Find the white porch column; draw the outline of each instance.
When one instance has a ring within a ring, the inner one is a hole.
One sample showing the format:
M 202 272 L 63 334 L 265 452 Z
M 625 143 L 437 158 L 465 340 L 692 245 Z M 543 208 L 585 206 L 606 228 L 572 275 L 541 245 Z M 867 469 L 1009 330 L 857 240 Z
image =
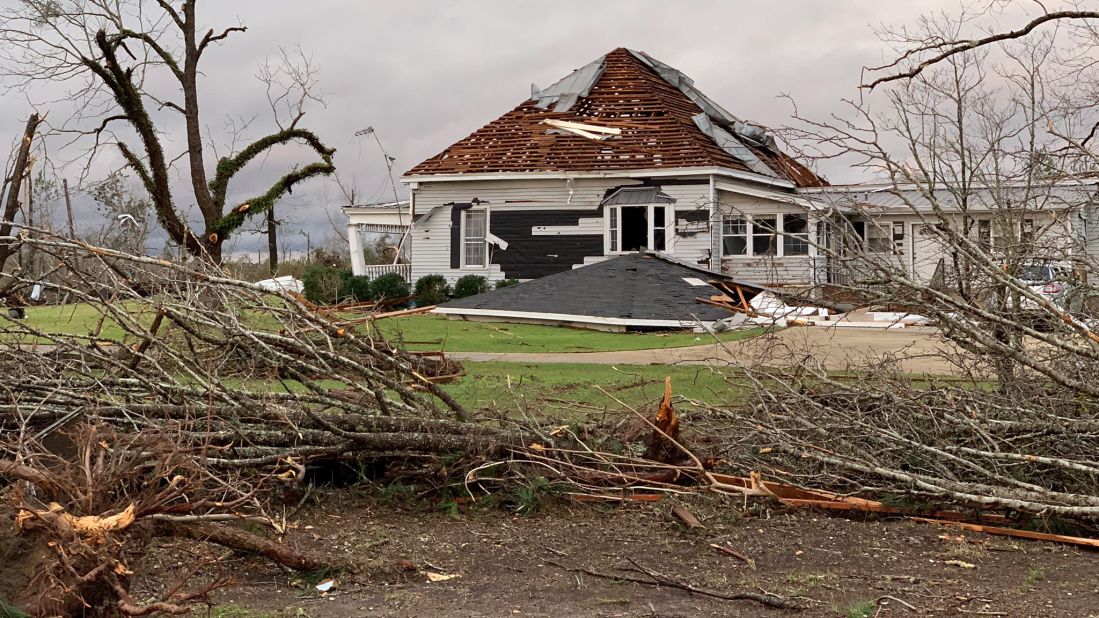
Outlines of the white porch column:
M 349 224 L 347 228 L 348 234 L 349 249 L 351 258 L 352 268 L 353 275 L 360 276 L 366 274 L 367 267 L 363 250 L 362 238 L 358 224 Z

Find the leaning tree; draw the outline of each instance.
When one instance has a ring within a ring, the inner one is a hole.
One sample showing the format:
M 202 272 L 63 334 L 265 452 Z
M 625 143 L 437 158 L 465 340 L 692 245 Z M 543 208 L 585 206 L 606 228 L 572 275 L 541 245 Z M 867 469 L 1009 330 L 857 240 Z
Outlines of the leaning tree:
M 171 240 L 194 255 L 205 255 L 219 262 L 223 244 L 248 218 L 267 213 L 278 199 L 305 179 L 334 173 L 333 152 L 315 133 L 299 126 L 306 102 L 316 99 L 303 90 L 298 97 L 287 96 L 289 117 L 276 120 L 278 129 L 218 159 L 213 166 L 203 134 L 199 85 L 207 52 L 235 34 L 247 31 L 244 25 L 212 30 L 200 27 L 196 1 L 152 0 L 19 0 L 0 12 L 0 71 L 10 88 L 36 89 L 43 94 L 64 92 L 63 99 L 73 104 L 73 115 L 53 128 L 76 138 L 66 145 L 73 145 L 82 138 L 89 141 L 89 162 L 107 145 L 113 145 L 149 192 L 158 220 Z M 273 182 L 265 192 L 240 202 L 228 202 L 230 183 L 245 167 L 280 145 L 301 144 L 320 159 L 295 168 Z M 174 165 L 183 160 L 190 183 L 189 196 L 173 193 Z M 173 136 L 182 129 L 185 151 L 172 153 Z M 190 221 L 183 205 L 195 203 L 201 221 Z M 292 84 L 291 89 L 310 87 L 312 78 Z

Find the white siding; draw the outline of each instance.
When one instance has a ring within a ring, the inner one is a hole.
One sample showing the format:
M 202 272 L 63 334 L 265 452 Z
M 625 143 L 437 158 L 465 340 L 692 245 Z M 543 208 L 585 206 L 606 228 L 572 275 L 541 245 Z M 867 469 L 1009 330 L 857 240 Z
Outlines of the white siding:
M 814 256 L 816 250 L 810 246 L 810 255 L 804 256 L 722 256 L 722 271 L 731 276 L 744 281 L 772 285 L 809 285 L 816 282 L 818 258 Z M 760 216 L 790 214 L 807 214 L 807 208 L 785 202 L 750 196 L 719 189 L 718 194 L 718 210 L 723 215 L 731 215 Z M 721 234 L 721 230 L 715 230 L 714 234 Z M 815 240 L 810 232 L 810 242 Z M 811 231 L 813 218 L 810 213 Z
M 452 282 L 466 274 L 479 274 L 494 282 L 505 277 L 497 264 L 479 269 L 452 269 L 450 258 L 451 217 L 448 202 L 468 203 L 475 199 L 486 202 L 489 213 L 489 231 L 492 231 L 492 212 L 533 209 L 595 211 L 610 189 L 620 186 L 642 184 L 636 180 L 614 177 L 602 179 L 576 179 L 570 183 L 559 179 L 509 180 L 430 183 L 424 180 L 415 191 L 416 214 L 426 214 L 437 209 L 429 218 L 418 221 L 411 232 L 413 281 L 426 274 L 441 274 Z M 708 184 L 662 185 L 661 190 L 677 200 L 675 207 L 678 216 L 698 208 L 708 213 Z M 669 252 L 679 258 L 694 263 L 709 256 L 710 233 L 707 225 L 705 231 L 683 236 L 673 236 L 668 248 Z M 601 216 L 582 218 L 577 227 L 568 229 L 558 226 L 532 230 L 532 234 L 545 235 L 577 233 L 590 234 L 604 234 L 605 224 Z M 604 257 L 599 255 L 586 257 L 584 263 L 593 263 Z M 490 254 L 501 250 L 490 246 Z
M 563 209 L 594 210 L 603 199 L 607 189 L 631 181 L 590 179 L 578 179 L 570 184 L 563 180 L 509 180 L 429 183 L 422 182 L 416 192 L 415 205 L 417 214 L 426 214 L 433 208 L 439 208 L 426 224 L 421 220 L 412 228 L 412 273 L 413 281 L 426 274 L 441 274 L 452 283 L 465 274 L 480 274 L 493 282 L 505 278 L 498 265 L 492 264 L 491 256 L 500 248 L 490 246 L 489 268 L 476 269 L 451 269 L 450 253 L 451 215 L 447 203 L 468 203 L 475 199 L 486 202 L 490 213 L 488 231 L 492 231 L 491 212 L 502 210 L 545 209 L 559 210 Z M 597 229 L 602 232 L 602 223 Z

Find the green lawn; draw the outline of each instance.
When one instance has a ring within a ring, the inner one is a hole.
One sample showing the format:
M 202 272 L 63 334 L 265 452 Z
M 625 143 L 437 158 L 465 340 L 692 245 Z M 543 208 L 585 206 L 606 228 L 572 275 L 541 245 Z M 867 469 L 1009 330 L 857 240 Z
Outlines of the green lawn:
M 0 315 L 0 330 L 9 330 L 9 336 L 15 336 L 21 324 L 49 333 L 64 335 L 87 336 L 96 332 L 100 338 L 117 340 L 123 337 L 125 333 L 114 320 L 104 318 L 93 305 L 78 303 L 77 304 L 57 305 L 26 308 L 26 320 L 14 321 L 8 319 L 5 314 Z M 149 311 L 148 323 L 152 321 L 152 312 Z
M 526 412 L 557 418 L 572 418 L 600 413 L 605 410 L 624 410 L 615 398 L 632 407 L 647 410 L 663 396 L 665 376 L 672 377 L 673 394 L 715 405 L 731 404 L 740 395 L 740 391 L 727 383 L 720 372 L 706 366 L 668 365 L 620 365 L 565 363 L 547 363 L 535 364 L 495 361 L 491 362 L 463 362 L 464 376 L 452 382 L 440 386 L 470 411 L 485 410 L 515 414 Z M 241 384 L 250 390 L 285 392 L 285 386 L 296 392 L 305 388 L 295 381 L 276 382 L 255 380 Z M 322 380 L 318 383 L 324 388 L 343 388 L 340 382 Z
M 718 405 L 730 403 L 739 395 L 725 382 L 724 376 L 706 366 L 612 365 L 578 364 L 533 364 L 498 362 L 464 362 L 466 376 L 442 387 L 470 410 L 486 409 L 540 412 L 565 417 L 598 413 L 605 409 L 622 410 L 622 406 L 596 387 L 599 387 L 632 407 L 650 407 L 663 396 L 665 376 L 672 376 L 673 394 Z
M 712 335 L 687 332 L 649 333 L 612 333 L 581 329 L 540 325 L 450 320 L 436 315 L 415 315 L 402 318 L 392 318 L 377 322 L 378 329 L 388 337 L 402 340 L 411 351 L 438 350 L 454 352 L 486 352 L 490 353 L 511 352 L 587 352 L 674 348 L 713 343 L 714 339 Z M 762 334 L 763 329 L 758 328 L 723 333 L 718 336 L 724 341 L 748 338 Z

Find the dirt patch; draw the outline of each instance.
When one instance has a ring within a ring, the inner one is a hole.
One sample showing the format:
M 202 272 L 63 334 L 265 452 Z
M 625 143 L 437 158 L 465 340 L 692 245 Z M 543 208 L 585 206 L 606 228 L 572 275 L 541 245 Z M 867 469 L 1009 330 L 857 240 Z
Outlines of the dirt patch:
M 461 510 L 458 514 L 400 509 L 381 499 L 345 491 L 325 498 L 323 505 L 298 518 L 312 526 L 294 529 L 289 542 L 363 562 L 366 566 L 360 573 L 337 575 L 334 589 L 323 597 L 313 587 L 325 574 L 300 579 L 257 560 L 231 557 L 225 567 L 235 573 L 239 586 L 219 593 L 210 615 L 219 617 L 312 616 L 755 616 L 768 615 L 837 616 L 1099 616 L 1099 582 L 1094 575 L 1098 553 L 1054 544 L 1018 541 L 946 530 L 930 525 L 897 520 L 856 521 L 809 512 L 766 508 L 729 499 L 695 497 L 683 503 L 706 527 L 689 531 L 671 513 L 671 503 L 609 507 L 564 504 L 552 506 L 549 512 L 523 517 L 496 510 Z M 717 600 L 678 590 L 618 582 L 563 570 L 558 565 L 614 573 L 632 561 L 694 585 L 722 591 L 761 590 L 804 598 L 808 609 L 796 614 L 748 603 Z M 158 570 L 167 576 L 193 557 L 177 544 L 158 554 Z M 712 548 L 710 544 L 727 545 L 755 561 L 755 569 L 742 560 Z M 458 577 L 429 583 L 426 571 Z

